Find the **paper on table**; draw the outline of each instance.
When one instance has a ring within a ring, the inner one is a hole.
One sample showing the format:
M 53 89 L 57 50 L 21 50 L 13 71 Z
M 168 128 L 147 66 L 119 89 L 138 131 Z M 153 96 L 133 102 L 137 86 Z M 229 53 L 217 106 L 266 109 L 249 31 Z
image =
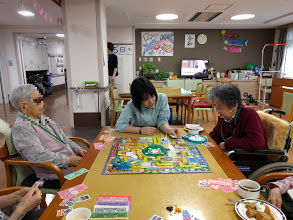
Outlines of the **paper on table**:
M 63 177 L 69 180 L 74 179 L 74 178 L 83 174 L 87 172 L 88 172 L 88 170 L 84 168 L 81 169 L 76 171 L 65 176 Z
M 94 143 L 95 150 L 96 149 L 98 149 L 99 150 L 107 148 L 103 143 L 99 142 L 98 143 Z
M 79 184 L 79 185 L 66 189 L 62 191 L 59 191 L 58 193 L 61 198 L 65 200 L 69 200 L 76 196 L 78 194 L 86 189 L 88 189 L 86 188 L 88 187 L 83 184 Z

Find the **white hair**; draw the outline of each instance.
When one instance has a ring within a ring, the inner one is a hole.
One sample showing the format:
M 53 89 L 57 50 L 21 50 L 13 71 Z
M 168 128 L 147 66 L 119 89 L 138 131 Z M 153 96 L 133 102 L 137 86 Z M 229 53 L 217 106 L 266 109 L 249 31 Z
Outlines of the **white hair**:
M 10 101 L 13 106 L 20 112 L 22 112 L 22 111 L 19 105 L 20 103 L 21 102 L 31 98 L 31 95 L 32 91 L 37 91 L 37 89 L 34 85 L 28 84 L 24 84 L 26 85 L 21 85 L 17 88 L 13 90 L 11 95 L 10 97 Z

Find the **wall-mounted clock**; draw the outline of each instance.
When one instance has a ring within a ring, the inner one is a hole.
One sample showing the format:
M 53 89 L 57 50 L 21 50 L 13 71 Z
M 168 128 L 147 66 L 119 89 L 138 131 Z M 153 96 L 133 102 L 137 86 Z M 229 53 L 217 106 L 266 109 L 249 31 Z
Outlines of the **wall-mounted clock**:
M 199 44 L 203 44 L 207 43 L 207 36 L 204 34 L 200 34 L 199 36 L 198 34 L 197 41 Z

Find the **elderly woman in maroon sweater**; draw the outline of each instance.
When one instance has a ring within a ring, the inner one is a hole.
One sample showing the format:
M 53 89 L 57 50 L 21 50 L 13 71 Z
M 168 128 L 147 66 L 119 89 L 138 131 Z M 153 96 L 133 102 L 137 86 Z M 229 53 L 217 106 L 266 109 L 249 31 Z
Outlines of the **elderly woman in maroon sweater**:
M 229 84 L 224 84 L 222 85 L 217 85 L 212 89 L 211 96 L 215 102 L 216 108 L 219 115 L 218 122 L 216 126 L 210 134 L 214 141 L 219 145 L 222 150 L 231 150 L 235 148 L 239 148 L 248 150 L 252 150 L 267 149 L 267 141 L 265 131 L 260 118 L 256 111 L 250 107 L 246 107 L 242 106 L 241 93 L 237 86 Z

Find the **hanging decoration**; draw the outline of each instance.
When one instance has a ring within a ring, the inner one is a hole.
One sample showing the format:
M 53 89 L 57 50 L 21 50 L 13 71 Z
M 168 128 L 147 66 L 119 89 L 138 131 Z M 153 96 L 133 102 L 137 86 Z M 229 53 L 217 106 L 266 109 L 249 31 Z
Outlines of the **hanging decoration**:
M 248 40 L 225 40 L 224 43 L 230 45 L 247 46 L 247 44 Z
M 51 16 L 48 12 L 47 13 L 44 9 L 37 1 L 38 0 L 33 0 L 33 5 L 36 11 L 38 11 L 40 16 L 44 18 L 44 19 L 52 24 L 62 25 L 63 23 L 63 19 L 61 18 L 57 18 L 53 16 Z M 22 5 L 23 7 L 23 4 Z
M 241 53 L 242 48 L 231 47 L 225 46 L 225 44 L 228 45 L 246 46 L 247 46 L 248 40 L 244 40 L 232 39 L 234 38 L 238 38 L 241 36 L 237 34 L 231 34 L 233 35 L 228 34 L 227 35 L 225 30 L 221 30 L 222 40 L 222 58 L 224 49 L 225 51 Z M 225 40 L 225 36 L 226 38 L 230 38 L 229 40 Z
M 242 48 L 228 47 L 224 47 L 223 49 L 227 51 L 233 52 L 237 52 L 240 53 L 242 49 Z

